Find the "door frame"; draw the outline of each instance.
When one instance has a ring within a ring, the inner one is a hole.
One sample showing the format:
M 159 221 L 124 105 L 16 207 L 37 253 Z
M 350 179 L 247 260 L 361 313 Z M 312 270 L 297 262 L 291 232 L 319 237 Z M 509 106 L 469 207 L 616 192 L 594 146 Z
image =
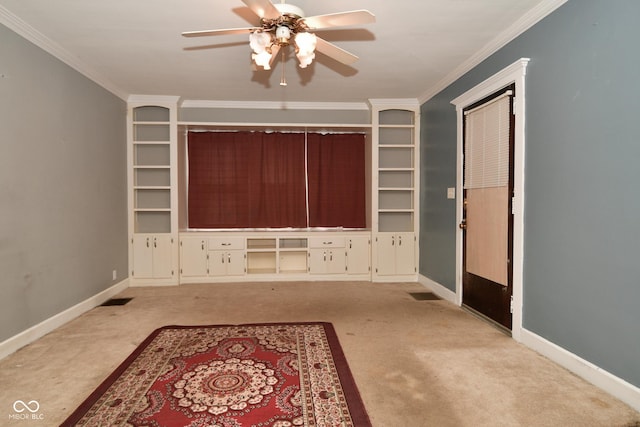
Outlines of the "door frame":
M 511 84 L 515 84 L 514 114 L 515 116 L 513 165 L 514 173 L 512 209 L 513 217 L 513 282 L 512 323 L 511 335 L 517 341 L 522 341 L 523 272 L 524 214 L 524 195 L 525 117 L 525 84 L 526 68 L 530 58 L 522 58 L 485 80 L 450 102 L 456 106 L 457 118 L 457 154 L 456 191 L 458 195 L 456 202 L 456 304 L 462 306 L 463 240 L 463 232 L 458 226 L 462 220 L 463 210 L 463 124 L 464 118 L 463 109 L 468 106 L 485 98 L 495 92 Z

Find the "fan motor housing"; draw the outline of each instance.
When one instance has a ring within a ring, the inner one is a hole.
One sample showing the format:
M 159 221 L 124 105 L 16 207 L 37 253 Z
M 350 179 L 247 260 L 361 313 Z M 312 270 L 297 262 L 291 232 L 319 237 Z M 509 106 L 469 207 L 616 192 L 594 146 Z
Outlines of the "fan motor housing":
M 305 17 L 304 13 L 302 9 L 294 5 L 283 3 L 278 3 L 274 5 L 279 12 L 283 15 L 288 15 L 299 19 Z

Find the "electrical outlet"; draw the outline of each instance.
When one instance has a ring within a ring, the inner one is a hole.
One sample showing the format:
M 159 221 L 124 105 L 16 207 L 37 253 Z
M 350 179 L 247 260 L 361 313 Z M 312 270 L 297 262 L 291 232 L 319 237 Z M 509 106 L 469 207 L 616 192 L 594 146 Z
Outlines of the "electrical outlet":
M 112 280 L 116 280 L 117 278 L 117 270 L 114 269 L 112 272 Z

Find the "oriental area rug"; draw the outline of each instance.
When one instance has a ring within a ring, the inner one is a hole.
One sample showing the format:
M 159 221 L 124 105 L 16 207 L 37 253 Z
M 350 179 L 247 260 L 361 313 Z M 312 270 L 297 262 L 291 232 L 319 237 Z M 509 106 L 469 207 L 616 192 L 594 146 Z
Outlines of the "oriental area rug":
M 238 427 L 340 426 L 367 427 L 371 425 L 332 325 L 324 322 L 209 326 L 167 326 L 153 332 L 86 400 L 62 425 L 67 426 L 95 426 Z

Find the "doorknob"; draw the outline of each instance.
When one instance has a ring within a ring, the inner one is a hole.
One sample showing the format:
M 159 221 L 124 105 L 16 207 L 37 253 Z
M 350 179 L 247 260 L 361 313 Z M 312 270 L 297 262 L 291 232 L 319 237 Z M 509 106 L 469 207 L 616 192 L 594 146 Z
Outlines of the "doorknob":
M 466 220 L 464 220 L 459 224 L 459 228 L 463 230 L 466 230 L 467 227 Z

